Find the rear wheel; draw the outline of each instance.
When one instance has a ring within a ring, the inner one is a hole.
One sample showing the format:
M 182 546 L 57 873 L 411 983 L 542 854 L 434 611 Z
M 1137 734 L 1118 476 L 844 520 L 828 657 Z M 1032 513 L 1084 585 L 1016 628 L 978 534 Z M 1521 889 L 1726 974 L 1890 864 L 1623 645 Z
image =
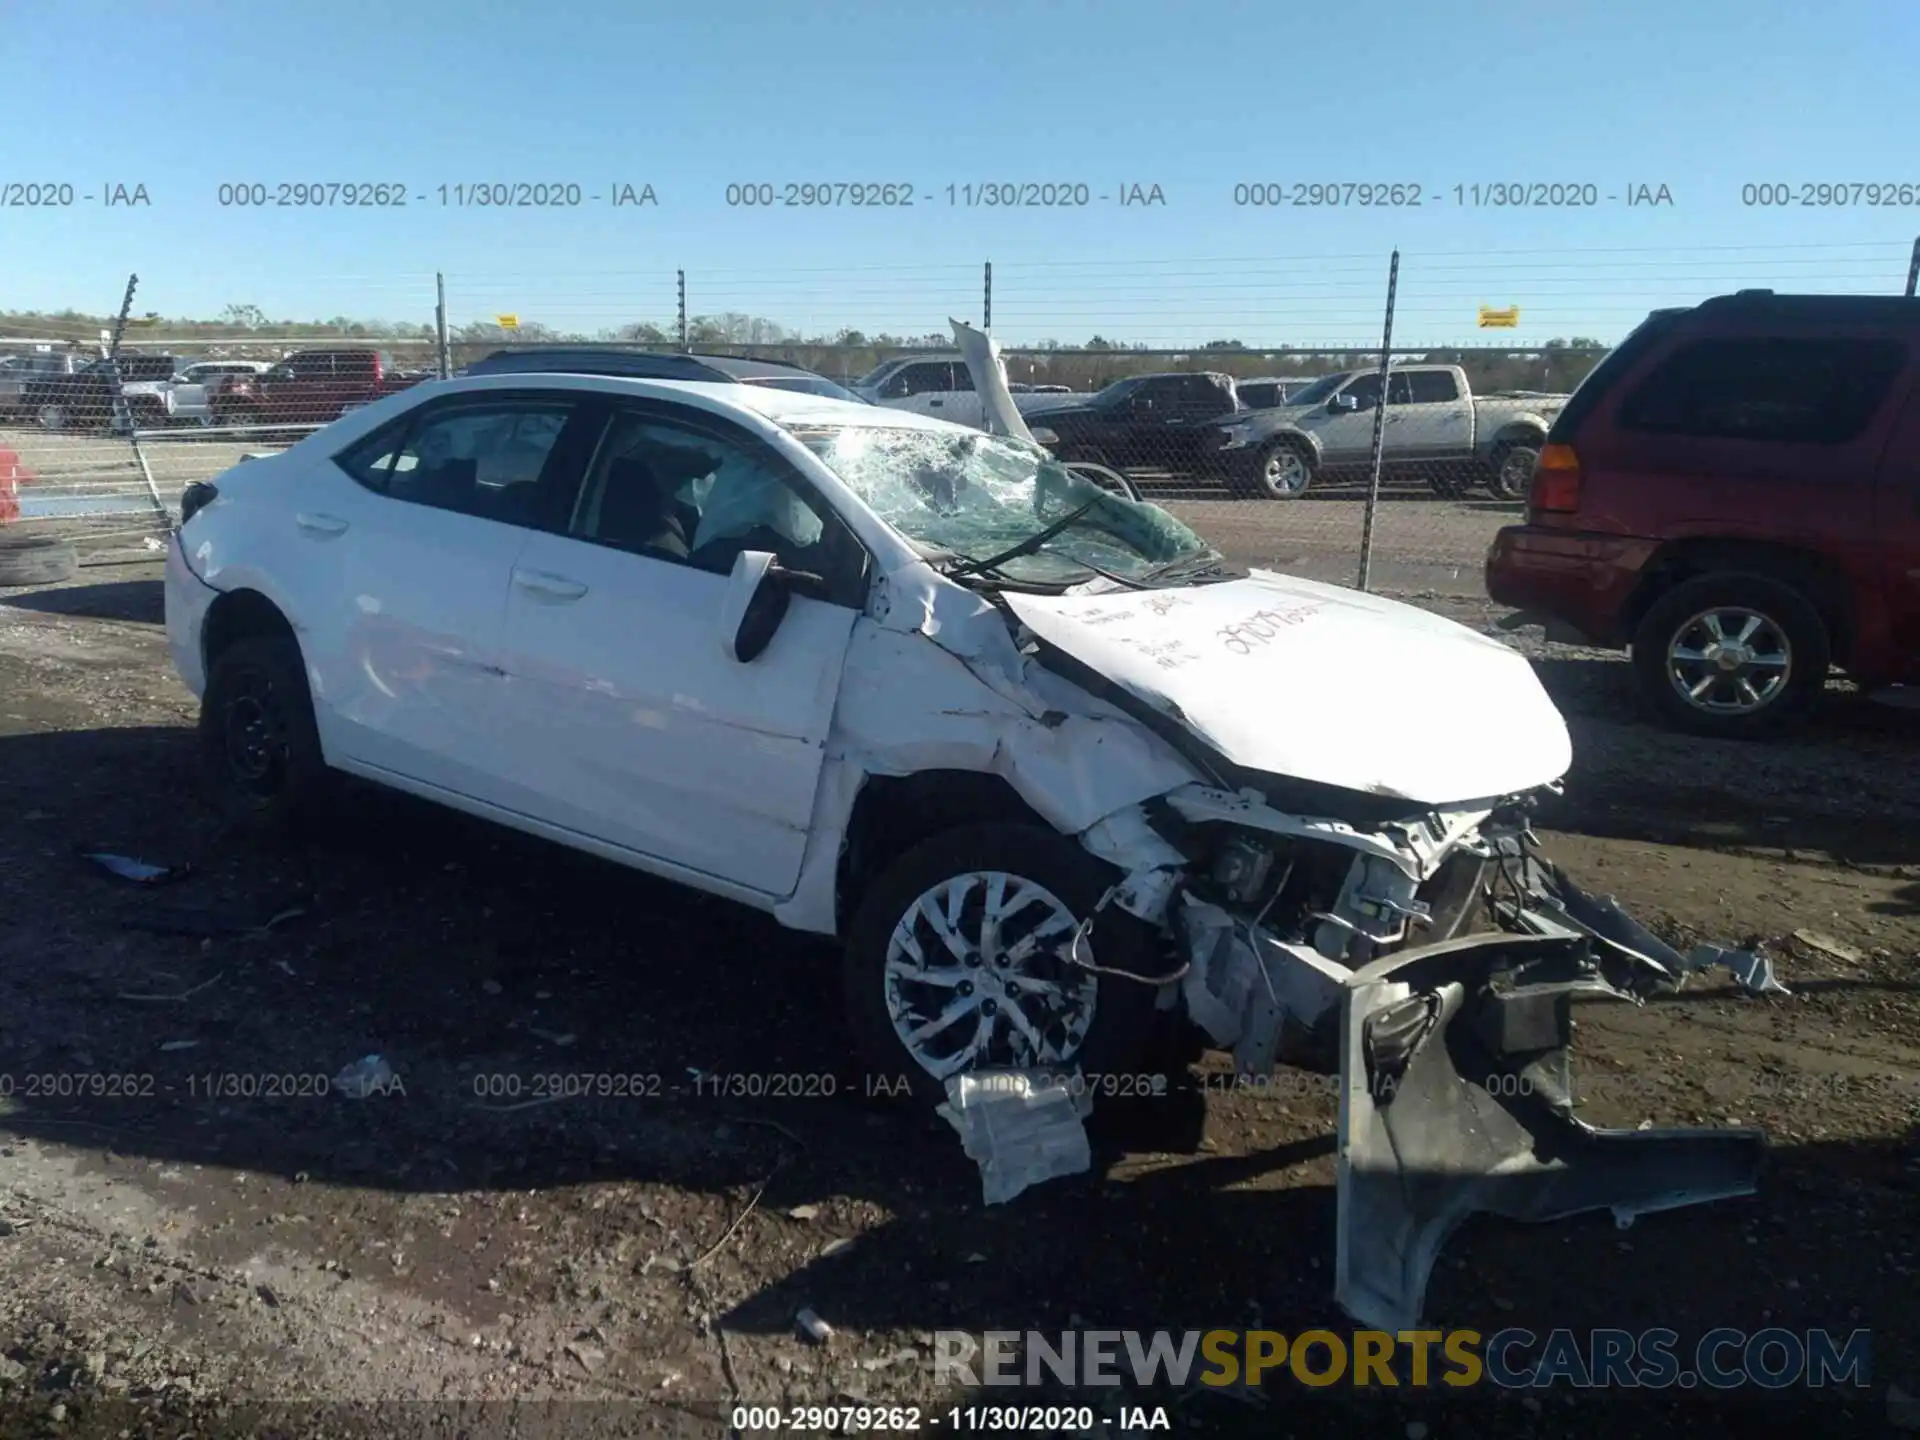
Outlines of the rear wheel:
M 866 1061 L 880 1076 L 906 1075 L 916 1096 L 942 1101 L 947 1077 L 980 1068 L 1009 1067 L 1117 1075 L 1142 1071 L 1153 1037 L 1155 987 L 1127 977 L 1165 969 L 1150 927 L 1113 906 L 1099 913 L 1080 951 L 1099 971 L 1070 959 L 1074 933 L 1098 905 L 1114 877 L 1075 841 L 1036 826 L 991 822 L 940 833 L 910 850 L 881 875 L 861 901 L 848 933 L 843 976 L 848 1021 Z
M 1530 443 L 1514 443 L 1498 447 L 1492 455 L 1493 470 L 1488 487 L 1497 498 L 1508 500 L 1525 500 L 1529 492 L 1535 467 L 1539 457 L 1538 445 Z
M 1817 609 L 1796 588 L 1767 576 L 1729 572 L 1705 575 L 1682 583 L 1655 601 L 1634 632 L 1631 660 L 1643 699 L 1671 726 L 1691 733 L 1718 738 L 1752 738 L 1774 732 L 1806 714 L 1822 693 L 1832 658 L 1831 637 Z
M 329 777 L 318 738 L 304 664 L 297 642 L 289 635 L 264 635 L 241 638 L 217 653 L 210 667 L 199 721 L 202 751 L 214 802 L 225 819 L 252 834 L 286 833 L 311 816 Z
M 38 409 L 36 417 L 41 428 L 48 431 L 61 431 L 67 429 L 72 421 L 66 406 L 55 403 L 42 404 Z

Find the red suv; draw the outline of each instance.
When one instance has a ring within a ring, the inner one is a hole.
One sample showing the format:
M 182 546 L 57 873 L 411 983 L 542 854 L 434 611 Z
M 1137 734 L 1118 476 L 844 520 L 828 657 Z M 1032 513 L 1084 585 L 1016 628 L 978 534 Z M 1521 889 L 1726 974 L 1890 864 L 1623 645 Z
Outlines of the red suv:
M 319 425 L 329 423 L 352 407 L 377 400 L 431 377 L 397 370 L 386 352 L 358 347 L 294 352 L 260 376 L 234 376 L 210 399 L 216 423 L 230 426 Z
M 1629 649 L 1637 684 L 1654 709 L 1677 728 L 1721 738 L 1762 734 L 1805 712 L 1818 698 L 1833 664 L 1865 686 L 1920 681 L 1920 298 L 1792 295 L 1747 291 L 1652 315 L 1581 384 L 1552 427 L 1534 471 L 1525 523 L 1500 530 L 1485 564 L 1488 595 L 1520 612 L 1504 624 L 1545 623 L 1549 640 Z

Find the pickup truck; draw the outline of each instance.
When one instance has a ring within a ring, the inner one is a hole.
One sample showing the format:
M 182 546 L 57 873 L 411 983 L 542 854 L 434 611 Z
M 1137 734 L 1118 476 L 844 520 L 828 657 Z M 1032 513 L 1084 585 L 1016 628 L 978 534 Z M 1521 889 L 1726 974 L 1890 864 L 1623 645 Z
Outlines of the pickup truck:
M 1508 392 L 1472 395 L 1465 372 L 1458 366 L 1422 364 L 1393 367 L 1388 373 L 1383 439 L 1383 472 L 1418 472 L 1439 495 L 1456 496 L 1475 482 L 1484 482 L 1498 499 L 1524 499 L 1549 426 L 1566 404 L 1567 396 Z M 1291 499 L 1306 492 L 1321 475 L 1364 471 L 1370 462 L 1375 413 L 1382 392 L 1379 371 L 1371 369 L 1325 375 L 1281 406 L 1234 417 L 1212 431 L 1204 468 L 1223 477 L 1233 492 L 1253 498 Z
M 42 428 L 51 431 L 98 429 L 115 425 L 116 366 L 118 383 L 130 407 L 136 404 L 133 396 L 171 382 L 180 365 L 171 355 L 123 354 L 116 360 L 105 358 L 91 361 L 71 373 L 43 373 L 30 376 L 22 391 L 20 408 L 36 418 Z M 146 423 L 159 401 L 150 392 L 137 401 L 142 423 Z
M 49 351 L 10 356 L 0 359 L 0 420 L 31 414 L 27 406 L 27 388 L 37 378 L 71 376 L 86 367 L 92 357 L 79 351 Z
M 349 409 L 368 404 L 432 377 L 426 374 L 400 371 L 387 353 L 366 347 L 307 350 L 291 354 L 260 376 L 232 375 L 210 398 L 215 425 L 244 428 L 267 426 L 321 426 L 338 418 Z

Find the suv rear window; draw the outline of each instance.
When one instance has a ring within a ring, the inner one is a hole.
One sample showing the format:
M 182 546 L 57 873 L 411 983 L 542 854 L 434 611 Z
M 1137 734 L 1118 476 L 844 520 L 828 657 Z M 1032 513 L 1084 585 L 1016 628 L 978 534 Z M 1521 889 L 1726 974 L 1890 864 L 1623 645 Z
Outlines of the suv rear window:
M 1648 433 L 1792 443 L 1842 444 L 1858 436 L 1878 410 L 1906 359 L 1904 345 L 1892 339 L 1754 337 L 1702 339 L 1680 347 L 1653 371 L 1622 404 L 1619 422 L 1624 429 Z

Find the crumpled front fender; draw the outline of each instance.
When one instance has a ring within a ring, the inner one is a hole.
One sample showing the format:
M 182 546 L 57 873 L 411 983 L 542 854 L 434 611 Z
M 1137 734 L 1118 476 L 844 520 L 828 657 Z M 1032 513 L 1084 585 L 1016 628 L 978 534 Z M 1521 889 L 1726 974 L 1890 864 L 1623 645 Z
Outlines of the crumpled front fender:
M 1641 1213 L 1754 1193 L 1767 1141 L 1757 1129 L 1601 1130 L 1574 1118 L 1568 1064 L 1572 1000 L 1578 995 L 1627 1000 L 1634 996 L 1605 979 L 1586 938 L 1488 934 L 1398 953 L 1354 971 L 1344 986 L 1341 1045 L 1342 1094 L 1338 1119 L 1336 1299 L 1361 1325 L 1396 1332 L 1417 1326 L 1432 1267 L 1446 1238 L 1470 1212 L 1483 1211 L 1522 1221 L 1544 1221 L 1604 1208 L 1624 1226 Z

